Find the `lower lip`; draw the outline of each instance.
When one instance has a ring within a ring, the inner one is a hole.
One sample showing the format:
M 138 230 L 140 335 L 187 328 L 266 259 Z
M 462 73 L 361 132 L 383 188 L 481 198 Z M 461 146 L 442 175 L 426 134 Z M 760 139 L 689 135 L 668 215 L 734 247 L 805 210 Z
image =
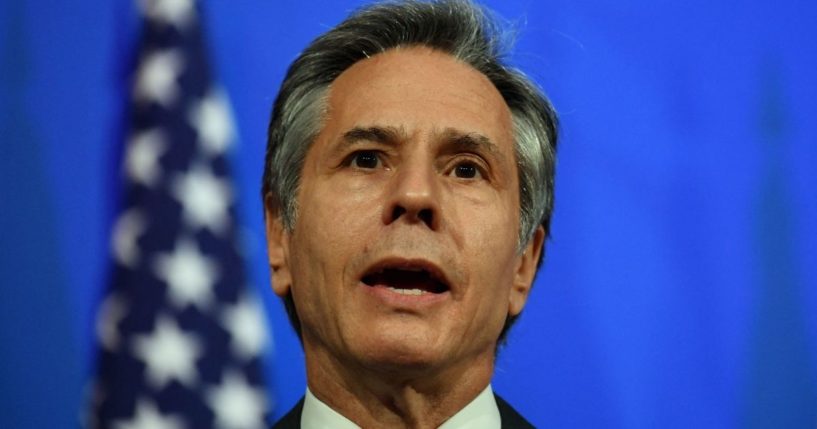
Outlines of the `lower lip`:
M 440 293 L 432 293 L 428 292 L 417 295 L 403 294 L 395 291 L 384 285 L 378 285 L 370 286 L 361 282 L 360 284 L 366 293 L 385 304 L 392 307 L 406 309 L 417 309 L 435 305 L 447 299 L 449 295 L 448 291 Z

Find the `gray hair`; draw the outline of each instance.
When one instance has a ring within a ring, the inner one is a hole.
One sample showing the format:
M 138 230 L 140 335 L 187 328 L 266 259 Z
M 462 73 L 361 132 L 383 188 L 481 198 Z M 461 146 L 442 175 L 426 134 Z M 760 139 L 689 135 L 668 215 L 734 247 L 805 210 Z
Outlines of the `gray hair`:
M 486 11 L 467 0 L 450 0 L 430 1 L 406 0 L 384 2 L 360 9 L 336 27 L 314 40 L 291 65 L 274 104 L 270 122 L 262 188 L 262 198 L 270 198 L 271 210 L 280 214 L 285 228 L 290 231 L 294 228 L 297 217 L 297 193 L 304 161 L 308 150 L 320 131 L 327 108 L 327 95 L 332 82 L 343 72 L 358 61 L 397 47 L 424 46 L 450 55 L 484 74 L 495 86 L 508 106 L 512 116 L 516 158 L 519 172 L 520 224 L 518 235 L 518 250 L 524 249 L 540 224 L 548 237 L 553 204 L 557 119 L 555 111 L 545 96 L 523 73 L 504 64 L 504 33 Z M 290 296 L 285 302 L 295 329 L 299 330 Z

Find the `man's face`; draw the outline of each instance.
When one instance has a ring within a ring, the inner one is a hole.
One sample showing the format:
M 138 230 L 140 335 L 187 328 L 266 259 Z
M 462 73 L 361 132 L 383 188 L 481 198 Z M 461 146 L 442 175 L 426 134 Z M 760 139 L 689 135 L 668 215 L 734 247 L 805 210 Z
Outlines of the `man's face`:
M 424 48 L 400 48 L 358 62 L 338 77 L 329 91 L 328 112 L 324 127 L 306 155 L 297 199 L 298 214 L 293 233 L 284 232 L 277 217 L 268 213 L 268 230 L 274 290 L 282 297 L 291 289 L 301 323 L 307 358 L 330 357 L 340 362 L 388 371 L 414 371 L 443 370 L 491 357 L 506 317 L 521 312 L 531 283 L 543 234 L 540 230 L 523 254 L 518 253 L 519 206 L 518 179 L 510 113 L 500 94 L 483 74 L 447 55 Z

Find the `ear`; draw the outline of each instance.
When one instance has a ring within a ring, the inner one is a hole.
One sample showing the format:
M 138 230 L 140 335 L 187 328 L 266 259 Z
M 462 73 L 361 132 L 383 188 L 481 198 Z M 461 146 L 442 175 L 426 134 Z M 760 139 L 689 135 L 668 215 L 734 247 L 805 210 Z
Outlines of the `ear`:
M 289 245 L 290 235 L 283 226 L 283 220 L 280 214 L 280 210 L 273 208 L 277 205 L 272 201 L 272 197 L 268 195 L 265 199 L 265 219 L 268 257 L 271 273 L 271 281 L 273 290 L 275 294 L 281 297 L 285 297 L 291 288 L 292 282 L 291 271 L 289 265 Z
M 535 231 L 532 238 L 519 258 L 509 299 L 509 308 L 508 312 L 510 316 L 515 316 L 519 314 L 524 307 L 534 279 L 545 236 L 544 228 L 540 225 Z

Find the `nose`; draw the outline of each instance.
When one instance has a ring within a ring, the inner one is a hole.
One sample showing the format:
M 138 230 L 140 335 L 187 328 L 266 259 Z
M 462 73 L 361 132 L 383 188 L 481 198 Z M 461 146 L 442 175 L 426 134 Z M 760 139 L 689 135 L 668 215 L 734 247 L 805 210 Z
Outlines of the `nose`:
M 438 230 L 441 218 L 440 213 L 439 187 L 437 174 L 431 162 L 417 160 L 413 162 L 404 162 L 393 177 L 390 186 L 389 203 L 385 206 L 384 217 L 384 223 L 389 224 L 401 221 L 411 224 L 424 225 L 434 231 Z

